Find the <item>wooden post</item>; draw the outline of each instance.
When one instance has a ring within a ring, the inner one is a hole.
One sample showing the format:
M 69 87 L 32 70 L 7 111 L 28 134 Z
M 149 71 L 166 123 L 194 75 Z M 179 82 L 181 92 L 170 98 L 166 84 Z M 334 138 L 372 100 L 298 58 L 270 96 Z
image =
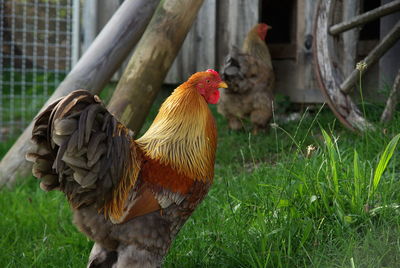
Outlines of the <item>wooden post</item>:
M 129 0 L 124 2 L 90 47 L 53 94 L 43 107 L 42 109 L 46 107 L 55 100 L 77 89 L 84 88 L 96 94 L 100 92 L 140 38 L 143 33 L 155 9 L 160 0 Z M 25 155 L 31 146 L 30 140 L 33 124 L 31 123 L 4 157 L 0 164 L 0 188 L 5 185 L 11 186 L 18 176 L 26 176 L 30 173 L 31 165 L 25 159 Z
M 120 80 L 109 104 L 109 109 L 120 121 L 126 125 L 137 134 L 141 127 L 169 69 L 179 50 L 187 33 L 189 30 L 203 1 L 204 0 L 163 0 L 158 7 L 151 21 L 139 43 L 123 75 Z

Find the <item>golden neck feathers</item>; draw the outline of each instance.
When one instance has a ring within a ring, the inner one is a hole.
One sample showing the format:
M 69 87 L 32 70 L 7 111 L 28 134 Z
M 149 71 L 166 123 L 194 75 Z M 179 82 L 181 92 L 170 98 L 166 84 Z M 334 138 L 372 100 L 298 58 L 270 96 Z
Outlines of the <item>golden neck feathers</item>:
M 158 161 L 163 164 L 169 165 L 174 169 L 195 180 L 207 182 L 213 180 L 217 134 L 214 119 L 204 98 L 198 93 L 196 88 L 186 82 L 177 88 L 171 95 L 162 105 L 157 116 L 148 130 L 137 142 L 139 146 L 147 156 Z

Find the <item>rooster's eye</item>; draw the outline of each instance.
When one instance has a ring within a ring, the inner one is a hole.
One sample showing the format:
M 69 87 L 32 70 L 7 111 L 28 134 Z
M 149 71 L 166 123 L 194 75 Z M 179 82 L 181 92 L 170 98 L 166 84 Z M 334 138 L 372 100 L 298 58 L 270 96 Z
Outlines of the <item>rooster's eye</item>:
M 206 80 L 207 83 L 210 83 L 210 80 Z

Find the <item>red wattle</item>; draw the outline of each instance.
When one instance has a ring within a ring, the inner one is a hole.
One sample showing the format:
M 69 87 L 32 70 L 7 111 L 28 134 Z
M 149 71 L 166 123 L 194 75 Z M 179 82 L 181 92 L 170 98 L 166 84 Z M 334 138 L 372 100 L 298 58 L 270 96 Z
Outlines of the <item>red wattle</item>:
M 208 96 L 207 101 L 208 103 L 213 104 L 217 104 L 219 100 L 220 96 L 220 94 L 219 90 L 214 90 L 216 91 L 212 91 L 214 92 Z

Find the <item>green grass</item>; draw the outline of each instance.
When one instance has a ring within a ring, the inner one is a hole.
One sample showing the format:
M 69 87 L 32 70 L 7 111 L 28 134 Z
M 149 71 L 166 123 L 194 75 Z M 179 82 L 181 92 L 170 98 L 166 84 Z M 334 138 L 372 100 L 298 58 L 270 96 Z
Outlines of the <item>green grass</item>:
M 350 133 L 341 126 L 327 108 L 306 111 L 301 119 L 290 123 L 277 122 L 277 127 L 255 136 L 248 131 L 236 132 L 229 131 L 225 120 L 214 111 L 217 120 L 219 136 L 214 184 L 207 197 L 179 233 L 165 261 L 165 267 L 398 267 L 400 260 L 400 219 L 399 215 L 400 191 L 397 141 L 400 128 L 400 117 L 397 113 L 394 120 L 388 127 L 378 126 L 376 131 L 363 134 Z M 12 191 L 3 190 L 0 195 L 0 267 L 84 267 L 92 245 L 71 223 L 71 214 L 65 198 L 58 192 L 45 193 L 39 189 L 37 181 L 33 178 L 27 178 Z M 311 144 L 316 149 L 307 156 L 307 148 Z M 157 112 L 153 108 L 147 127 Z M 3 154 L 8 145 L 4 145 L 0 150 Z

